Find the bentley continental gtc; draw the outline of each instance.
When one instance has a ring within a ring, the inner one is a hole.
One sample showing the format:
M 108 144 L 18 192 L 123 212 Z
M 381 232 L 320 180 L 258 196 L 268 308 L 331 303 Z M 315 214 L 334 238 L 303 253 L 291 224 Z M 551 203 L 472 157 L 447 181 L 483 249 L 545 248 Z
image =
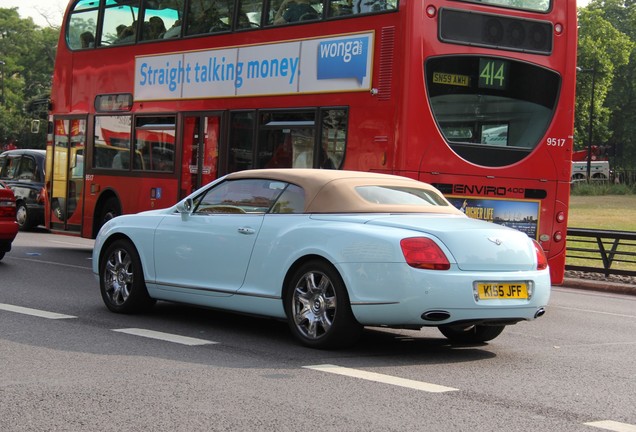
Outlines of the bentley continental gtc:
M 157 301 L 176 302 L 286 320 L 294 337 L 307 347 L 332 348 L 354 344 L 365 326 L 417 329 L 436 326 L 446 338 L 463 343 L 481 343 L 495 338 L 509 325 L 543 316 L 549 299 L 551 286 L 547 259 L 540 245 L 521 231 L 467 217 L 447 201 L 438 190 L 425 183 L 399 176 L 361 172 L 311 169 L 268 169 L 234 172 L 199 189 L 170 208 L 117 217 L 104 224 L 96 239 L 93 255 L 93 271 L 98 277 L 102 299 L 109 310 L 123 314 L 145 311 Z

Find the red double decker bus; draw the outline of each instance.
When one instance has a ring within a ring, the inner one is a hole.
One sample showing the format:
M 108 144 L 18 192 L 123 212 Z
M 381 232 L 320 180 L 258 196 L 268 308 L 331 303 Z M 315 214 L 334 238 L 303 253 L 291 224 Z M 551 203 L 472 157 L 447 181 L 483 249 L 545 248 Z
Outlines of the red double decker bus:
M 432 183 L 469 216 L 515 227 L 541 242 L 548 255 L 554 284 L 563 279 L 573 131 L 577 25 L 575 0 L 424 0 L 75 0 L 69 4 L 59 42 L 54 77 L 47 164 L 47 225 L 50 229 L 93 238 L 105 220 L 120 214 L 168 206 L 216 177 L 237 170 L 272 167 L 307 167 L 372 171 L 397 174 Z

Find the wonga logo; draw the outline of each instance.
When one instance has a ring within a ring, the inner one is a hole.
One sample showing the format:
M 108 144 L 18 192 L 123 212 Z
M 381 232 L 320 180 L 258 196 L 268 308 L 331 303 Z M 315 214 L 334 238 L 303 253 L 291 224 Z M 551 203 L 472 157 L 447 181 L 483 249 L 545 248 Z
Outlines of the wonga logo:
M 367 65 L 369 41 L 369 36 L 332 40 L 321 42 L 318 47 L 317 79 L 356 78 L 361 84 L 363 79 L 367 74 Z

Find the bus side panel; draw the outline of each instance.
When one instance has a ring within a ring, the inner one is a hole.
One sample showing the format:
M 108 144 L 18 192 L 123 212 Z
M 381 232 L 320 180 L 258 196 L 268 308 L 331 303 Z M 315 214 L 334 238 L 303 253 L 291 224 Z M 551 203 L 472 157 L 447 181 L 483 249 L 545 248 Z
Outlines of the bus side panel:
M 100 174 L 87 174 L 86 179 L 86 192 L 82 236 L 88 238 L 95 237 L 94 222 L 101 224 L 104 214 L 108 209 L 110 200 L 114 200 L 122 214 L 136 213 L 143 211 L 170 207 L 176 203 L 178 199 L 179 187 L 176 179 L 153 177 L 149 178 L 135 177 L 111 176 Z M 125 191 L 125 193 L 120 193 L 116 191 Z

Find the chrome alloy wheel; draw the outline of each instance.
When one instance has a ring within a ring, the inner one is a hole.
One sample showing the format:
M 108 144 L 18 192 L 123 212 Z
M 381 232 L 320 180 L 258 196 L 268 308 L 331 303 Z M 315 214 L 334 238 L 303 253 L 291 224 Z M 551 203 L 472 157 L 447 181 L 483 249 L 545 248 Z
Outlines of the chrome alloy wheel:
M 100 293 L 105 304 L 111 312 L 130 314 L 146 311 L 155 304 L 156 300 L 149 296 L 145 283 L 142 264 L 137 251 L 133 243 L 125 239 L 119 239 L 114 241 L 106 248 L 100 261 L 99 269 L 100 281 Z
M 315 271 L 306 273 L 299 281 L 294 290 L 292 309 L 292 316 L 297 329 L 304 337 L 314 340 L 318 339 L 329 332 L 333 324 L 333 321 L 336 314 L 336 306 L 337 302 L 336 293 L 332 282 L 326 274 Z
M 115 249 L 108 257 L 105 268 L 103 279 L 105 292 L 109 300 L 115 305 L 119 306 L 125 303 L 129 296 L 133 285 L 134 277 L 133 265 L 131 257 L 127 251 L 123 249 Z

